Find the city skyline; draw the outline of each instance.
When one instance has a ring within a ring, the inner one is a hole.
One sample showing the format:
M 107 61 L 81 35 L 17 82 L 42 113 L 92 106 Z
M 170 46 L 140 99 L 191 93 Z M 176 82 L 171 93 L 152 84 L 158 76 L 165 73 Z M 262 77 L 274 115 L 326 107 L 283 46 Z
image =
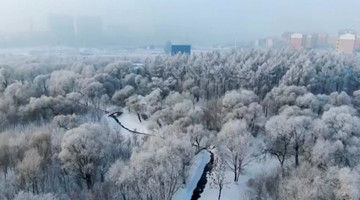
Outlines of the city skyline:
M 286 31 L 305 32 L 325 32 L 334 33 L 339 30 L 351 28 L 359 30 L 360 16 L 356 9 L 360 3 L 354 0 L 344 2 L 337 0 L 329 2 L 315 3 L 311 1 L 292 2 L 281 0 L 274 2 L 259 1 L 255 2 L 247 0 L 229 0 L 225 3 L 213 2 L 202 0 L 196 2 L 187 0 L 179 2 L 170 2 L 163 0 L 153 0 L 149 1 L 139 0 L 135 1 L 125 0 L 121 1 L 109 0 L 102 1 L 88 0 L 80 0 L 75 2 L 68 0 L 59 1 L 51 0 L 35 0 L 30 2 L 23 0 L 2 0 L 0 4 L 0 12 L 4 14 L 0 15 L 0 33 L 13 34 L 30 30 L 43 32 L 47 30 L 46 17 L 51 14 L 60 14 L 76 16 L 93 16 L 100 17 L 104 23 L 104 29 L 115 26 L 120 28 L 134 38 L 132 42 L 140 44 L 148 43 L 161 44 L 165 40 L 212 45 L 213 44 L 232 44 L 235 40 L 240 43 L 261 37 L 276 36 Z M 347 11 L 346 16 L 341 12 L 345 7 Z

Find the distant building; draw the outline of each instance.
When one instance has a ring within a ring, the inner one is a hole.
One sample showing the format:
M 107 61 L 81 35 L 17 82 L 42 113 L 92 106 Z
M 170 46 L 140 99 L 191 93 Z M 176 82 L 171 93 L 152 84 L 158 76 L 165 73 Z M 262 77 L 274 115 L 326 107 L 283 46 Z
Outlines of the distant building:
M 317 48 L 318 46 L 318 35 L 316 34 L 304 34 L 302 38 L 302 47 L 306 49 L 310 49 Z
M 266 45 L 266 39 L 255 39 L 254 42 L 254 47 L 265 47 Z
M 310 49 L 313 48 L 313 43 L 312 45 L 313 37 L 311 34 L 306 34 L 302 36 L 302 48 L 306 49 Z
M 319 38 L 319 35 L 317 34 L 312 34 L 311 43 L 312 48 L 318 48 L 319 46 L 318 42 Z
M 165 44 L 164 50 L 166 54 L 170 55 L 171 53 L 171 49 L 172 43 L 169 41 L 168 40 Z
M 303 35 L 299 33 L 295 33 L 291 35 L 291 45 L 294 49 L 299 50 L 301 50 L 303 47 Z
M 344 33 L 346 34 L 341 34 L 338 39 L 336 46 L 336 51 L 339 53 L 345 53 L 350 54 L 354 52 L 355 48 L 356 35 L 352 33 Z
M 257 41 L 258 44 L 257 47 L 265 47 L 266 43 L 266 39 L 257 39 L 258 43 Z
M 171 45 L 171 55 L 175 55 L 179 53 L 182 54 L 186 54 L 190 55 L 191 53 L 191 45 Z
M 297 33 L 292 33 L 289 40 L 287 40 L 289 33 L 288 31 L 282 35 L 283 41 L 287 43 L 287 46 L 290 42 L 290 44 L 293 48 L 297 50 L 306 49 L 325 48 L 329 48 L 336 49 L 337 52 L 346 53 L 352 53 L 356 50 L 360 51 L 360 35 L 357 35 L 356 31 L 352 30 L 343 30 L 339 31 L 338 35 L 331 35 L 324 33 L 313 33 L 309 34 Z
M 356 37 L 355 46 L 355 50 L 359 50 L 360 48 L 360 35 L 357 35 Z
M 347 33 L 352 34 L 356 35 L 356 31 L 351 29 L 346 29 L 344 30 L 340 30 L 338 34 L 340 37 L 340 35 L 349 34 Z
M 260 39 L 255 39 L 254 42 L 254 47 L 259 48 L 268 48 L 273 46 L 274 44 L 273 38 L 268 37 L 270 38 Z
M 273 38 L 266 38 L 266 47 L 272 47 L 274 45 L 274 41 Z

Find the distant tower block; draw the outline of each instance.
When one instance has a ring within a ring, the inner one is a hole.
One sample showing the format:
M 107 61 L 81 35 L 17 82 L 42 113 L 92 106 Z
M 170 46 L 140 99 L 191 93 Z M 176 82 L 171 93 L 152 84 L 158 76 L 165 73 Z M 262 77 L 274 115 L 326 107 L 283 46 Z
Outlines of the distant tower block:
M 338 38 L 338 40 L 336 46 L 336 52 L 341 53 L 351 54 L 353 53 L 355 49 L 356 35 L 352 33 L 344 33 L 346 34 L 341 34 Z
M 303 48 L 302 44 L 303 46 L 303 35 L 299 33 L 295 33 L 291 35 L 291 44 L 293 48 L 297 50 L 301 50 Z
M 360 35 L 357 35 L 355 45 L 355 50 L 359 50 L 360 48 Z

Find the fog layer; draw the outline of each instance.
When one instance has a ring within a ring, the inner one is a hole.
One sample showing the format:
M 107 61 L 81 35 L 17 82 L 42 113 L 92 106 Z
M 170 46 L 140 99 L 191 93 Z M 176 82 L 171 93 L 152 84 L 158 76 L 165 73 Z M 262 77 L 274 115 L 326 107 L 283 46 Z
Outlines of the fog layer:
M 79 0 L 75 1 L 69 0 L 56 1 L 52 0 L 1 0 L 0 5 L 0 33 L 5 34 L 11 34 L 30 31 L 48 31 L 48 17 L 52 14 L 62 14 L 74 16 L 92 16 L 101 18 L 103 31 L 109 31 L 113 27 L 117 27 L 119 35 L 130 35 L 132 42 L 141 44 L 148 43 L 161 44 L 168 40 L 180 42 L 199 44 L 218 44 L 233 43 L 237 41 L 246 41 L 257 37 L 274 36 L 278 35 L 285 31 L 326 32 L 336 33 L 340 29 L 359 29 L 360 17 L 358 10 L 360 3 L 355 0 L 342 1 L 338 0 L 328 1 L 297 1 L 279 0 L 275 1 L 243 0 L 210 1 L 202 0 L 193 1 L 189 0 L 176 1 L 156 0 L 147 1 L 143 0 Z

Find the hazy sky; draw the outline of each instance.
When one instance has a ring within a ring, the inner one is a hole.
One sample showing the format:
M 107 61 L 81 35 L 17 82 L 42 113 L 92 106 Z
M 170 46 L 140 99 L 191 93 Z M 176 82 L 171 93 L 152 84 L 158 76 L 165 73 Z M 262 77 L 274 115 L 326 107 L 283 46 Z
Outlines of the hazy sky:
M 243 41 L 259 37 L 272 36 L 277 36 L 286 31 L 317 32 L 324 32 L 335 33 L 340 29 L 354 29 L 360 31 L 360 0 L 0 0 L 0 32 L 13 32 L 30 30 L 31 24 L 34 30 L 46 30 L 47 16 L 52 14 L 91 15 L 103 17 L 104 26 L 113 25 L 120 25 L 135 35 L 139 40 L 157 43 L 161 41 L 169 40 L 181 42 L 214 44 L 219 43 L 230 43 L 236 41 Z

